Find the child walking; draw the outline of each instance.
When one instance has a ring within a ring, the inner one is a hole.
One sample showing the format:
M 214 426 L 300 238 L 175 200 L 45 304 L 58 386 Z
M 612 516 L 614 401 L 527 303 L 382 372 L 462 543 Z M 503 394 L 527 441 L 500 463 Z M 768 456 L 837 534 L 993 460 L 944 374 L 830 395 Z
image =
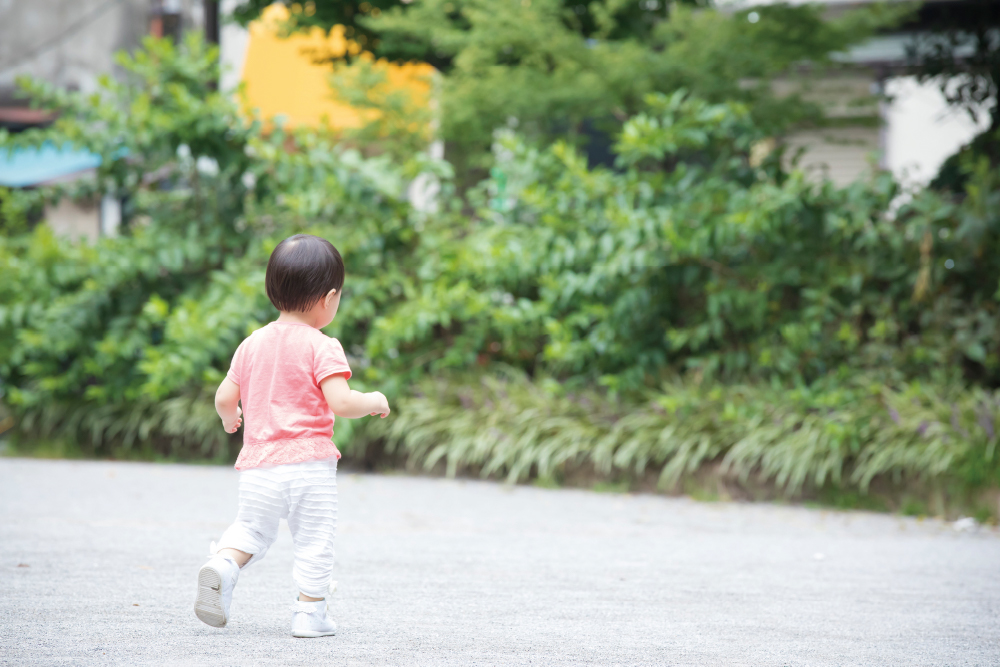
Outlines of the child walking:
M 279 319 L 252 333 L 236 350 L 229 372 L 217 391 L 215 404 L 225 430 L 233 434 L 245 420 L 244 443 L 235 465 L 240 472 L 238 515 L 219 541 L 217 553 L 199 570 L 195 615 L 209 626 L 222 627 L 227 624 L 233 591 L 241 568 L 261 560 L 276 538 L 280 519 L 286 518 L 294 543 L 293 577 L 299 590 L 292 617 L 292 636 L 317 637 L 335 634 L 336 624 L 328 617 L 326 598 L 331 587 L 337 512 L 336 471 L 340 454 L 332 440 L 335 415 L 348 418 L 390 414 L 386 397 L 378 392 L 362 393 L 349 389 L 351 371 L 341 344 L 319 331 L 335 319 L 340 301 L 346 271 L 337 248 L 321 237 L 299 234 L 281 241 L 270 256 L 266 272 L 266 294 L 280 313 Z

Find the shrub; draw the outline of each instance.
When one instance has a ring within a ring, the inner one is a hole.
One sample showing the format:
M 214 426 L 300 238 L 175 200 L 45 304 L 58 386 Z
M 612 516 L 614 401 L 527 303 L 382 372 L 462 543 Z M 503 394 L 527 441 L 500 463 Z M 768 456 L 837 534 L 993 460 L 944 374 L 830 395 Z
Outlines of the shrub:
M 333 237 L 351 263 L 354 308 L 336 324 L 357 347 L 371 314 L 399 295 L 400 260 L 412 246 L 400 175 L 385 161 L 363 160 L 356 152 L 339 150 L 328 137 L 309 133 L 262 132 L 260 124 L 240 117 L 233 102 L 207 85 L 216 74 L 217 53 L 193 37 L 176 49 L 168 40 L 147 40 L 146 51 L 119 60 L 127 74 L 125 84 L 103 79 L 98 95 L 67 94 L 30 81 L 22 82 L 35 103 L 61 114 L 53 127 L 0 138 L 5 146 L 26 146 L 68 141 L 102 154 L 104 159 L 95 180 L 75 187 L 2 192 L 7 231 L 0 239 L 0 388 L 22 444 L 62 438 L 87 453 L 125 455 L 140 443 L 165 456 L 230 458 L 228 438 L 218 430 L 210 397 L 240 339 L 276 315 L 263 293 L 263 273 L 268 254 L 280 238 L 300 230 Z M 85 195 L 95 191 L 113 192 L 127 200 L 128 218 L 120 236 L 89 245 L 56 238 L 43 224 L 26 233 L 26 213 L 41 200 Z
M 979 168 L 962 206 L 927 191 L 893 213 L 891 204 L 900 193 L 888 174 L 843 189 L 810 183 L 799 173 L 781 174 L 776 154 L 754 167 L 749 156 L 757 136 L 742 106 L 710 105 L 679 94 L 649 99 L 650 111 L 628 122 L 619 144 L 621 171 L 588 168 L 579 155 L 562 144 L 540 151 L 509 137 L 498 149 L 498 173 L 478 193 L 479 214 L 463 232 L 422 257 L 420 292 L 374 322 L 368 353 L 377 358 L 398 350 L 397 373 L 498 361 L 569 380 L 599 381 L 615 390 L 637 389 L 684 371 L 734 382 L 743 378 L 809 384 L 831 375 L 842 378 L 861 371 L 888 383 L 923 378 L 942 383 L 973 381 L 995 387 L 1000 378 L 997 293 L 1000 220 L 995 214 L 996 173 Z
M 89 245 L 57 239 L 43 226 L 31 228 L 26 213 L 42 199 L 80 194 L 56 189 L 1 193 L 5 228 L 0 240 L 0 381 L 19 448 L 54 439 L 76 444 L 85 454 L 232 458 L 234 445 L 219 429 L 209 399 L 240 339 L 276 316 L 262 290 L 265 259 L 279 239 L 301 230 L 323 235 L 340 248 L 348 267 L 343 313 L 328 332 L 345 342 L 359 385 L 375 385 L 401 401 L 392 431 L 369 426 L 350 443 L 355 450 L 383 436 L 417 462 L 522 479 L 586 463 L 605 476 L 656 470 L 666 488 L 707 462 L 720 463 L 740 480 L 758 474 L 788 492 L 831 485 L 864 491 L 873 479 L 956 479 L 969 486 L 995 485 L 996 395 L 1000 372 L 998 175 L 985 164 L 968 164 L 969 184 L 962 199 L 923 191 L 900 205 L 898 188 L 886 174 L 842 189 L 782 171 L 780 153 L 769 154 L 746 106 L 709 103 L 681 92 L 650 96 L 620 134 L 616 169 L 591 168 L 569 145 L 533 146 L 512 134 L 498 138 L 492 176 L 468 192 L 455 193 L 449 164 L 420 157 L 405 165 L 343 149 L 324 132 L 264 130 L 204 82 L 214 75 L 212 51 L 194 39 L 177 48 L 156 40 L 124 65 L 127 83 L 103 82 L 101 94 L 81 97 L 26 83 L 35 103 L 62 113 L 51 129 L 0 137 L 2 146 L 70 141 L 101 153 L 105 160 L 91 188 L 128 198 L 128 219 L 121 236 Z M 434 211 L 416 211 L 404 200 L 408 177 L 416 172 L 442 187 Z M 490 379 L 496 367 L 511 368 L 506 386 Z M 351 425 L 338 421 L 338 442 L 343 445 Z

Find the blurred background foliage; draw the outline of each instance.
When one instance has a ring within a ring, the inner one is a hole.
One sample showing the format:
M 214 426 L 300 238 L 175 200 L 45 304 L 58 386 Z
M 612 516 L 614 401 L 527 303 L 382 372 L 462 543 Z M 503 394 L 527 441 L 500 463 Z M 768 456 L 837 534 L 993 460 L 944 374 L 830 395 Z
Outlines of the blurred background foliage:
M 807 98 L 815 69 L 837 66 L 831 56 L 865 40 L 879 29 L 896 24 L 913 14 L 915 3 L 880 3 L 849 12 L 832 21 L 824 17 L 822 6 L 777 4 L 752 8 L 758 22 L 747 22 L 748 10 L 733 12 L 708 11 L 703 0 L 530 0 L 502 2 L 491 0 L 383 0 L 367 1 L 321 0 L 293 4 L 284 28 L 287 33 L 344 25 L 346 37 L 356 40 L 367 51 L 359 58 L 349 51 L 329 56 L 337 73 L 359 69 L 358 79 L 370 68 L 369 56 L 386 62 L 430 62 L 441 74 L 437 92 L 438 135 L 446 142 L 449 161 L 458 167 L 460 185 L 471 186 L 485 175 L 494 129 L 512 124 L 525 139 L 544 142 L 562 139 L 587 148 L 593 160 L 606 159 L 610 142 L 629 118 L 643 110 L 647 94 L 684 88 L 707 102 L 746 102 L 757 126 L 772 134 L 788 126 L 824 123 L 822 108 Z M 234 16 L 244 23 L 259 17 L 272 0 L 248 0 L 240 4 Z M 338 88 L 344 100 L 357 104 L 357 88 Z M 780 74 L 787 88 L 778 95 L 770 82 Z
M 336 442 L 354 460 L 555 483 L 586 479 L 680 491 L 709 471 L 746 494 L 762 487 L 788 496 L 884 492 L 897 507 L 912 493 L 943 513 L 949 505 L 973 506 L 1000 481 L 997 445 L 1000 410 L 1000 176 L 985 157 L 966 156 L 962 191 L 903 193 L 887 174 L 843 188 L 806 180 L 767 139 L 798 103 L 738 84 L 749 75 L 767 76 L 812 53 L 820 61 L 881 19 L 870 12 L 813 28 L 771 53 L 759 46 L 776 40 L 745 30 L 727 51 L 712 45 L 732 16 L 682 10 L 656 26 L 597 2 L 571 20 L 565 3 L 538 0 L 509 7 L 536 13 L 548 40 L 524 38 L 525 51 L 510 55 L 478 33 L 476 2 L 455 18 L 457 3 L 422 2 L 419 9 L 375 2 L 359 25 L 405 57 L 431 44 L 445 57 L 442 134 L 468 142 L 453 162 L 427 157 L 396 124 L 377 152 L 347 148 L 329 132 L 268 126 L 240 114 L 234 100 L 215 89 L 217 53 L 194 35 L 179 45 L 149 38 L 141 52 L 119 58 L 126 78 L 103 81 L 97 94 L 67 93 L 24 80 L 33 105 L 59 113 L 53 126 L 0 138 L 6 148 L 69 142 L 104 156 L 95 181 L 85 187 L 0 191 L 0 387 L 15 450 L 42 454 L 227 461 L 235 458 L 240 439 L 223 434 L 210 399 L 240 339 L 277 316 L 262 289 L 266 258 L 278 240 L 298 231 L 322 235 L 337 244 L 349 267 L 343 309 L 327 333 L 341 339 L 350 355 L 356 387 L 383 389 L 397 407 L 387 422 L 338 420 Z M 112 192 L 127 202 L 122 234 L 90 244 L 61 240 L 36 219 L 43 201 Z M 611 166 L 589 165 L 571 125 L 607 116 L 617 121 Z M 406 198 L 414 174 L 439 192 L 430 204 L 417 209 Z M 491 165 L 489 175 L 474 181 L 460 165 Z M 476 86 L 487 78 L 499 98 L 482 100 Z M 801 21 L 812 9 L 776 8 Z M 513 85 L 540 95 L 526 106 Z M 586 69 L 598 61 L 623 75 Z M 607 37 L 594 47 L 585 42 L 593 32 Z

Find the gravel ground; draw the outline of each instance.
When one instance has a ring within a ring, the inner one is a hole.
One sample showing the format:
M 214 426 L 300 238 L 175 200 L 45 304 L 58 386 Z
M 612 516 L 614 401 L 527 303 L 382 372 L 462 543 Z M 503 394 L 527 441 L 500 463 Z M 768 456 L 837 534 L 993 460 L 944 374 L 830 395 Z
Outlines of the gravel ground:
M 224 467 L 0 459 L 0 665 L 321 665 L 890 665 L 998 665 L 1000 658 L 1000 537 L 994 529 L 960 533 L 950 524 L 863 513 L 823 511 L 772 505 L 696 502 L 685 499 L 506 486 L 484 482 L 341 473 L 337 589 L 331 607 L 340 629 L 335 637 L 307 640 L 290 637 L 292 542 L 286 527 L 265 560 L 241 573 L 229 628 L 218 630 L 199 623 L 192 611 L 196 575 L 209 547 L 236 515 L 237 472 Z

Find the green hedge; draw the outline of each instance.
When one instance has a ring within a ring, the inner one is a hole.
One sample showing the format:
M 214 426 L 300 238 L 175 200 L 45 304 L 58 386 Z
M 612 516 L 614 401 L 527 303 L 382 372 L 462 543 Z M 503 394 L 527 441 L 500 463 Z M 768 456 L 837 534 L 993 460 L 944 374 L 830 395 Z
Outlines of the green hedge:
M 265 260 L 277 241 L 298 230 L 321 234 L 339 246 L 349 267 L 342 313 L 328 331 L 345 342 L 360 387 L 379 387 L 399 401 L 392 432 L 339 421 L 337 441 L 356 453 L 381 437 L 422 465 L 444 457 L 450 467 L 524 479 L 583 462 L 605 475 L 654 470 L 669 487 L 707 462 L 721 463 L 739 477 L 758 473 L 791 494 L 808 484 L 865 490 L 871 480 L 953 479 L 968 488 L 995 486 L 995 389 L 1000 383 L 1000 228 L 998 175 L 985 164 L 967 164 L 968 188 L 959 196 L 902 192 L 886 174 L 842 189 L 783 170 L 780 150 L 771 151 L 745 106 L 710 104 L 681 92 L 648 97 L 645 111 L 624 124 L 616 169 L 591 169 L 569 145 L 531 146 L 514 134 L 497 136 L 490 178 L 467 192 L 455 193 L 450 164 L 421 157 L 402 164 L 345 149 L 323 132 L 265 130 L 210 87 L 215 53 L 193 38 L 180 47 L 151 39 L 137 56 L 120 61 L 129 77 L 87 97 L 24 82 L 36 105 L 61 112 L 52 128 L 0 137 L 4 147 L 70 141 L 105 156 L 96 181 L 74 190 L 0 191 L 0 381 L 16 447 L 120 456 L 231 459 L 239 444 L 220 430 L 209 399 L 240 339 L 276 316 L 262 290 Z M 127 222 L 120 237 L 88 245 L 58 239 L 32 218 L 44 201 L 106 192 L 127 198 Z M 520 378 L 501 404 L 483 388 L 469 406 L 454 398 L 500 367 Z M 406 202 L 406 185 L 417 174 L 441 187 L 434 211 L 416 211 Z M 574 395 L 607 407 L 588 412 Z

